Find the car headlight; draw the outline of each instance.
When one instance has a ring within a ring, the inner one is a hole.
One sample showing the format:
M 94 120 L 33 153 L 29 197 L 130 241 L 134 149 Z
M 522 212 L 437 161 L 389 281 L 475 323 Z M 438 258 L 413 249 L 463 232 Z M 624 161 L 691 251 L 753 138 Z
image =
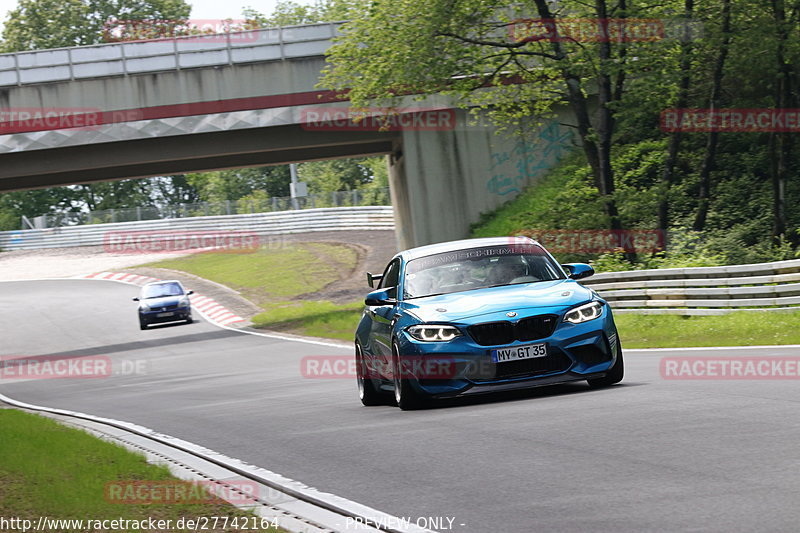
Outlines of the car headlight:
M 564 320 L 573 324 L 577 324 L 598 318 L 602 315 L 602 304 L 599 302 L 592 302 L 573 309 L 567 312 L 564 317 Z
M 189 307 L 190 305 L 190 301 L 188 297 L 184 297 L 178 302 L 179 307 Z
M 412 337 L 420 341 L 433 342 L 444 342 L 449 341 L 461 335 L 461 332 L 455 326 L 441 325 L 416 325 L 405 329 Z
M 140 304 L 140 311 L 148 312 L 152 310 L 151 309 L 149 305 L 141 303 L 143 304 Z

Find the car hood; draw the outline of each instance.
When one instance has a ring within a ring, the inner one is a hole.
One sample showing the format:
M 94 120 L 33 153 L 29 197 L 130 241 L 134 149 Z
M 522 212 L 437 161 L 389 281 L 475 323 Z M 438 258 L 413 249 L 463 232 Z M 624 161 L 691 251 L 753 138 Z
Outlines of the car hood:
M 177 305 L 185 296 L 167 296 L 169 297 L 151 298 L 145 299 L 140 301 L 140 305 L 145 305 L 149 307 L 160 307 L 173 305 Z
M 457 322 L 476 317 L 482 317 L 496 313 L 514 311 L 523 316 L 531 314 L 533 308 L 539 313 L 559 313 L 564 310 L 592 299 L 594 292 L 572 280 L 556 280 L 554 281 L 511 285 L 466 291 L 407 300 L 403 302 L 405 310 L 424 322 Z

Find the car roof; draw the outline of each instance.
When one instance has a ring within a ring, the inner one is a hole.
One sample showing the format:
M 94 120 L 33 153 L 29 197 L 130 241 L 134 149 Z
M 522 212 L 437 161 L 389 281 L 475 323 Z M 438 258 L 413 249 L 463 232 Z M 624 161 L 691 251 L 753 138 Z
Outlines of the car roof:
M 436 254 L 468 249 L 502 245 L 517 244 L 534 244 L 538 245 L 537 241 L 525 236 L 509 236 L 505 237 L 498 237 L 480 238 L 459 240 L 427 245 L 406 250 L 396 255 L 407 261 Z

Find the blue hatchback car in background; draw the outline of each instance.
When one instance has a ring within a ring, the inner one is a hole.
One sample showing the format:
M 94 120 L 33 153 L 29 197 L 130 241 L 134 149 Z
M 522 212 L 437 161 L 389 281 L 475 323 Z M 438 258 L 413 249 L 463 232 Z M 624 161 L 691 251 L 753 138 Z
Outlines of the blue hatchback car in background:
M 463 240 L 414 248 L 395 255 L 381 276 L 367 274 L 370 286 L 379 281 L 377 289 L 367 295 L 365 309 L 357 329 L 355 341 L 357 377 L 360 397 L 365 406 L 381 404 L 391 392 L 401 409 L 419 408 L 429 399 L 501 391 L 587 379 L 591 387 L 606 387 L 622 380 L 624 371 L 622 352 L 610 307 L 597 293 L 575 281 L 595 273 L 588 264 L 559 264 L 540 244 L 526 237 Z
M 145 330 L 149 324 L 183 321 L 189 324 L 193 322 L 189 297 L 194 291 L 186 291 L 180 282 L 176 280 L 169 280 L 149 283 L 143 286 L 139 296 L 132 299 L 140 303 L 138 310 L 140 329 Z

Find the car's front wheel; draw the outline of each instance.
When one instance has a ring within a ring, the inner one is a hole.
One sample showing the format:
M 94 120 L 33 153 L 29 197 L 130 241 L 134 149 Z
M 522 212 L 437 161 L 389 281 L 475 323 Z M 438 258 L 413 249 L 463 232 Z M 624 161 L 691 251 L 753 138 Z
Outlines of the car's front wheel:
M 392 343 L 392 357 L 393 365 L 392 372 L 393 376 L 395 401 L 402 410 L 413 410 L 418 409 L 424 406 L 424 401 L 420 396 L 413 388 L 411 384 L 412 376 L 407 373 L 404 374 L 401 364 L 401 357 L 399 353 L 399 348 L 396 342 Z
M 609 370 L 604 377 L 600 378 L 592 379 L 587 380 L 590 387 L 595 388 L 603 388 L 620 382 L 624 376 L 624 364 L 621 346 L 617 342 L 617 355 L 615 363 Z
M 146 330 L 147 328 L 147 322 L 143 320 L 140 318 L 139 322 L 140 324 L 140 329 L 142 330 Z
M 373 380 L 370 376 L 370 372 L 368 371 L 366 361 L 363 355 L 362 349 L 357 342 L 355 348 L 357 380 L 359 395 L 362 404 L 366 406 L 373 406 L 380 405 L 384 399 L 382 394 L 376 387 Z

